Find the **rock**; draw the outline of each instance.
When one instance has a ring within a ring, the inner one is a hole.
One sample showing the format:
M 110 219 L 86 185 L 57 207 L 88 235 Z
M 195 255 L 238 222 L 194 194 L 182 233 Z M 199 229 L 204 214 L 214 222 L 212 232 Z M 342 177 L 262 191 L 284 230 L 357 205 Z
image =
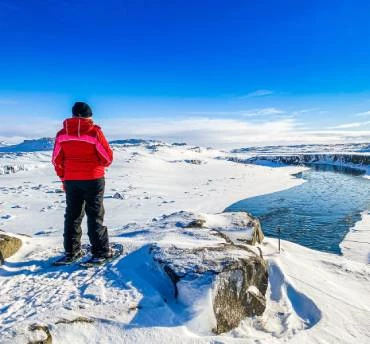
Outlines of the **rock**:
M 258 243 L 262 243 L 264 236 L 261 226 L 260 221 L 256 218 L 246 212 L 226 212 L 221 214 L 213 215 L 213 224 L 210 219 L 208 222 L 208 227 L 210 226 L 221 233 L 226 234 L 231 240 L 234 244 L 245 243 L 249 245 L 255 245 Z M 217 226 L 217 221 L 219 223 Z
M 204 219 L 196 219 L 192 221 L 185 226 L 185 228 L 200 228 L 204 227 L 205 223 L 206 225 L 206 220 Z
M 116 199 L 118 199 L 125 200 L 126 198 L 124 194 L 119 192 L 116 192 L 112 197 Z
M 358 153 L 354 154 L 343 153 L 333 154 L 327 153 L 315 154 L 303 153 L 301 154 L 271 155 L 260 155 L 245 159 L 241 159 L 237 157 L 225 157 L 226 160 L 240 163 L 251 164 L 262 164 L 271 163 L 279 165 L 284 164 L 291 165 L 322 164 L 332 165 L 335 170 L 335 166 L 350 167 L 362 171 L 366 171 L 366 167 L 370 164 L 370 155 Z M 221 156 L 220 159 L 224 159 Z
M 184 162 L 190 164 L 199 165 L 206 164 L 206 162 L 202 160 L 196 159 L 186 159 L 182 160 L 173 160 L 169 162 L 174 163 L 180 163 Z
M 160 245 L 156 244 L 152 246 L 150 251 L 153 259 L 172 282 L 174 295 L 181 302 L 188 307 L 196 307 L 189 312 L 194 314 L 193 322 L 198 328 L 204 324 L 209 328 L 204 330 L 211 330 L 217 334 L 229 331 L 237 326 L 244 318 L 262 314 L 266 306 L 265 296 L 268 283 L 268 272 L 266 262 L 245 245 L 236 245 L 232 243 L 220 243 L 216 237 L 210 234 L 209 240 L 210 246 L 197 247 L 195 243 L 200 241 L 196 237 L 193 242 L 181 239 L 181 247 Z
M 254 245 L 263 241 L 264 237 L 260 223 L 258 219 L 245 212 L 228 212 L 217 214 L 209 214 L 181 211 L 168 215 L 164 215 L 158 219 L 162 227 L 173 228 L 173 227 L 188 228 L 203 228 L 212 229 L 215 235 L 223 236 L 226 241 L 230 240 L 230 243 Z M 226 240 L 224 235 L 226 235 Z
M 48 326 L 44 325 L 33 324 L 28 329 L 30 333 L 29 335 L 29 339 L 28 344 L 52 344 L 52 337 L 50 332 Z
M 201 147 L 197 146 L 192 147 L 188 148 L 188 150 L 195 151 L 193 152 L 201 153 L 202 151 Z
M 10 236 L 4 234 L 0 234 L 0 260 L 2 264 L 4 260 L 5 259 L 11 256 L 17 252 L 21 246 L 22 245 L 22 241 L 16 237 Z
M 4 166 L 0 166 L 0 175 L 2 175 L 14 173 L 21 171 L 26 170 L 26 167 L 23 165 L 6 165 Z
M 213 303 L 213 308 L 217 321 L 217 326 L 214 330 L 215 333 L 219 334 L 230 330 L 238 326 L 239 322 L 246 317 L 251 317 L 255 315 L 262 315 L 266 307 L 266 301 L 264 296 L 266 292 L 268 283 L 267 270 L 265 265 L 259 261 L 253 258 L 248 260 L 242 259 L 229 266 L 217 276 L 216 283 L 217 286 Z
M 74 319 L 61 319 L 55 322 L 56 326 L 58 324 L 67 324 L 84 323 L 92 323 L 95 321 L 92 319 L 80 316 Z
M 201 160 L 197 159 L 185 159 L 184 162 L 191 164 L 199 165 L 204 164 L 205 164 L 205 162 Z

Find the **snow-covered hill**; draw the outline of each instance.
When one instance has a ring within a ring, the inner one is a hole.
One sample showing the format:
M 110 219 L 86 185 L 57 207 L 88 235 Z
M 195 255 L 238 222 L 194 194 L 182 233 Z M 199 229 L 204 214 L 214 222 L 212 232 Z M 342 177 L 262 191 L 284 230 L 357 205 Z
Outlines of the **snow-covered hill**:
M 39 139 L 25 140 L 18 144 L 10 145 L 0 141 L 0 153 L 3 152 L 9 153 L 26 152 L 49 151 L 53 149 L 54 143 L 54 138 L 37 138 Z M 126 146 L 139 146 L 152 145 L 150 146 L 169 145 L 165 143 L 157 140 L 135 139 L 122 139 L 118 140 L 109 141 L 111 145 Z M 173 144 L 176 145 L 184 145 L 183 143 L 179 144 Z
M 282 253 L 278 253 L 276 239 L 266 238 L 259 247 L 268 263 L 269 280 L 266 309 L 263 315 L 245 319 L 235 330 L 216 336 L 212 331 L 212 319 L 207 316 L 212 294 L 194 295 L 197 289 L 184 286 L 177 300 L 170 291 L 170 284 L 158 274 L 149 252 L 150 245 L 187 247 L 210 244 L 210 239 L 203 230 L 191 231 L 168 215 L 185 211 L 195 213 L 211 222 L 208 227 L 221 228 L 230 226 L 219 216 L 213 216 L 238 200 L 277 191 L 297 185 L 303 181 L 293 177 L 303 167 L 293 166 L 277 168 L 255 165 L 238 164 L 216 158 L 228 156 L 224 152 L 199 147 L 160 145 L 154 149 L 148 144 L 129 147 L 114 145 L 115 162 L 107 171 L 105 207 L 110 240 L 121 243 L 125 249 L 122 258 L 103 267 L 85 270 L 72 266 L 62 268 L 51 267 L 51 263 L 62 253 L 63 214 L 65 207 L 64 195 L 60 190 L 60 184 L 50 164 L 50 152 L 13 154 L 0 158 L 17 164 L 32 163 L 39 169 L 0 176 L 0 229 L 12 234 L 23 240 L 23 247 L 0 267 L 0 343 L 21 343 L 43 339 L 50 333 L 54 343 L 265 343 L 368 343 L 370 306 L 370 270 L 368 262 L 362 260 L 370 251 L 367 245 L 358 253 L 346 242 L 344 257 L 312 250 L 287 242 L 282 242 Z M 370 221 L 364 213 L 363 226 L 356 229 L 366 228 Z M 368 241 L 368 231 L 363 230 L 363 241 Z M 201 161 L 202 163 L 189 163 L 185 161 Z M 112 197 L 117 193 L 123 197 Z M 86 233 L 82 241 L 87 242 Z M 204 290 L 200 284 L 199 292 Z
M 21 143 L 14 145 L 7 145 L 0 147 L 0 152 L 28 152 L 45 151 L 52 150 L 53 148 L 54 143 L 54 139 L 50 138 L 41 138 L 39 139 L 25 140 Z

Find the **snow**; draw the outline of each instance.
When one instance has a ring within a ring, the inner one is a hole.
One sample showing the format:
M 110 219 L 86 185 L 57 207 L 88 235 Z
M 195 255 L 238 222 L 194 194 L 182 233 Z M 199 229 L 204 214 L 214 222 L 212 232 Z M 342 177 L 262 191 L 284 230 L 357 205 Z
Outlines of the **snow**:
M 370 264 L 370 252 L 369 248 L 370 244 L 370 212 L 366 211 L 362 213 L 362 217 L 361 221 L 357 222 L 354 227 L 350 229 L 349 233 L 345 237 L 340 246 L 344 256 L 350 259 L 368 264 Z
M 41 329 L 34 333 L 28 329 L 33 324 L 48 325 L 55 343 L 278 343 L 369 343 L 370 289 L 369 245 L 359 246 L 352 241 L 369 241 L 370 214 L 364 212 L 362 221 L 352 229 L 342 244 L 343 257 L 316 251 L 282 240 L 282 253 L 278 253 L 276 239 L 266 238 L 260 247 L 269 264 L 269 282 L 266 311 L 262 316 L 244 320 L 238 328 L 217 337 L 211 331 L 215 320 L 211 311 L 211 294 L 204 284 L 199 285 L 200 303 L 194 305 L 185 279 L 179 284 L 181 299 L 176 301 L 169 279 L 160 272 L 149 254 L 149 245 L 153 243 L 164 245 L 174 243 L 186 247 L 203 244 L 202 229 L 195 235 L 186 235 L 186 228 L 178 227 L 170 214 L 185 211 L 200 214 L 216 228 L 230 225 L 220 213 L 231 204 L 245 198 L 278 191 L 298 185 L 304 181 L 291 176 L 303 169 L 295 166 L 276 168 L 265 166 L 237 164 L 216 158 L 228 155 L 221 151 L 196 147 L 161 145 L 154 148 L 139 144 L 131 146 L 114 145 L 115 161 L 107 173 L 105 207 L 111 241 L 122 243 L 125 249 L 122 258 L 105 266 L 87 270 L 80 269 L 74 266 L 52 268 L 51 264 L 62 252 L 63 215 L 65 207 L 64 194 L 59 192 L 60 184 L 50 164 L 51 152 L 43 152 L 7 155 L 0 157 L 0 164 L 28 165 L 36 168 L 0 176 L 0 228 L 22 239 L 23 247 L 0 268 L 0 343 L 24 343 L 35 337 L 46 337 Z M 202 161 L 202 164 L 183 163 L 186 160 Z M 93 322 L 73 321 L 82 317 Z M 123 197 L 114 198 L 116 192 Z M 82 241 L 88 242 L 85 234 Z M 86 223 L 82 227 L 86 234 Z

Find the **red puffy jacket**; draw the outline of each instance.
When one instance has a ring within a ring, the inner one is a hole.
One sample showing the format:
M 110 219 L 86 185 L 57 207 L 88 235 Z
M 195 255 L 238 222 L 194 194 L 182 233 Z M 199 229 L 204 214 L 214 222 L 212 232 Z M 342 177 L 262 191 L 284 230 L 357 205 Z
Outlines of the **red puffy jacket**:
M 113 157 L 113 153 L 100 127 L 94 124 L 91 118 L 72 117 L 64 121 L 63 125 L 63 129 L 58 132 L 56 136 L 52 159 L 57 174 L 62 180 L 91 180 L 100 178 L 104 176 L 104 169 L 112 163 Z

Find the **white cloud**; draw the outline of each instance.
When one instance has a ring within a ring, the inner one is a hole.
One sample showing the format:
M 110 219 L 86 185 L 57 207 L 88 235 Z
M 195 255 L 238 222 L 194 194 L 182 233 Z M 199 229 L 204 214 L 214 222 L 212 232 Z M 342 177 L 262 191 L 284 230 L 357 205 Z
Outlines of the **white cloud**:
M 354 115 L 359 116 L 370 116 L 370 111 L 367 111 L 363 112 L 357 113 Z
M 266 108 L 259 108 L 246 110 L 228 111 L 194 111 L 185 113 L 183 113 L 187 115 L 206 116 L 232 116 L 253 117 L 262 116 L 277 115 L 286 114 L 286 111 L 284 110 L 273 107 L 268 107 Z
M 260 89 L 249 93 L 239 98 L 261 97 L 266 96 L 274 94 L 274 91 L 266 89 Z
M 195 118 L 181 119 L 168 121 L 167 119 L 147 120 L 132 120 L 122 121 L 118 120 L 106 121 L 103 125 L 104 130 L 112 138 L 133 137 L 152 138 L 169 142 L 180 141 L 203 146 L 211 146 L 219 148 L 232 148 L 255 145 L 299 144 L 300 143 L 327 143 L 356 142 L 370 140 L 370 131 L 322 130 L 323 131 L 306 130 L 302 130 L 300 125 L 292 118 L 277 119 L 260 123 L 256 123 L 235 119 L 220 119 L 200 118 Z
M 268 120 L 256 122 L 251 121 L 247 118 L 241 119 L 220 118 L 212 119 L 208 117 L 193 117 L 168 119 L 164 117 L 155 119 L 151 118 L 120 118 L 107 118 L 100 122 L 104 132 L 109 139 L 138 138 L 162 140 L 168 142 L 184 141 L 190 144 L 220 148 L 233 148 L 257 145 L 266 145 L 312 143 L 366 142 L 370 140 L 370 130 L 344 130 L 359 127 L 355 126 L 325 130 L 303 130 L 302 125 L 294 118 L 273 118 Z M 53 137 L 61 127 L 62 122 L 53 119 L 31 118 L 27 121 L 22 119 L 21 124 L 15 123 L 0 127 L 0 141 L 5 140 L 13 143 L 18 142 L 25 138 Z
M 355 128 L 359 128 L 363 126 L 366 126 L 370 124 L 370 121 L 367 121 L 363 122 L 356 122 L 348 123 L 340 125 L 338 125 L 331 128 L 333 129 L 340 129 Z
M 231 147 L 236 145 L 270 141 L 272 137 L 283 137 L 294 129 L 294 123 L 289 119 L 271 121 L 259 124 L 244 121 L 235 119 L 219 119 L 201 118 L 192 118 L 173 120 L 164 119 L 152 120 L 116 120 L 106 121 L 103 126 L 105 132 L 114 138 L 133 137 L 152 138 L 171 142 L 176 141 L 187 141 L 188 143 L 206 146 L 225 147 Z
M 291 112 L 291 113 L 293 116 L 297 116 L 299 115 L 312 113 L 313 114 L 318 114 L 322 115 L 328 113 L 328 111 L 320 109 L 321 108 L 308 108 L 306 109 L 296 110 Z
M 273 107 L 267 107 L 269 108 L 264 108 L 246 111 L 242 113 L 243 116 L 248 117 L 262 116 L 279 115 L 287 113 L 284 110 Z

